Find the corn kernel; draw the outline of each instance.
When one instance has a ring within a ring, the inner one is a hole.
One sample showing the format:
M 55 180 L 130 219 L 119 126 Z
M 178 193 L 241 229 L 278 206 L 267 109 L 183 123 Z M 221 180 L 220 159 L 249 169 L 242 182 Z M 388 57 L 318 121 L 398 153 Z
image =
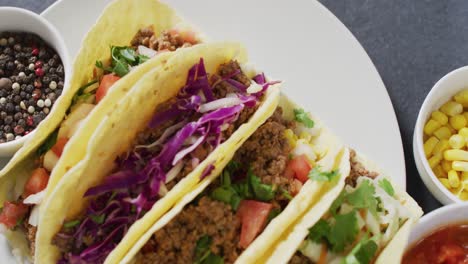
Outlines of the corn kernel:
M 463 127 L 465 128 L 460 129 L 458 133 L 460 135 L 464 137 L 464 138 L 468 138 L 468 129 L 467 127 Z
M 444 126 L 434 131 L 434 135 L 439 139 L 447 139 L 451 136 L 452 132 L 447 126 Z
M 460 185 L 459 187 L 455 188 L 450 188 L 449 191 L 456 196 L 458 196 L 463 190 L 462 186 Z
M 425 134 L 430 135 L 432 135 L 434 132 L 435 131 L 441 127 L 441 124 L 436 121 L 432 119 L 430 119 L 426 124 L 424 128 L 424 130 Z
M 433 111 L 431 115 L 432 119 L 438 122 L 439 124 L 444 125 L 448 123 L 448 116 L 443 113 L 439 111 Z
M 443 178 L 447 177 L 445 172 L 441 166 L 442 165 L 437 165 L 433 170 L 434 174 L 439 178 Z
M 312 139 L 312 135 L 309 133 L 305 131 L 302 131 L 299 136 L 299 138 L 306 140 L 308 142 L 310 142 Z
M 468 112 L 464 112 L 463 114 L 466 120 L 468 121 Z
M 450 117 L 450 124 L 455 130 L 459 130 L 465 127 L 467 123 L 467 121 L 464 116 L 465 115 L 458 114 L 460 115 L 457 115 Z
M 439 109 L 448 116 L 454 116 L 462 113 L 463 111 L 463 106 L 459 103 L 452 101 L 450 101 L 446 103 Z
M 424 150 L 426 157 L 430 157 L 435 147 L 439 141 L 436 137 L 432 136 L 424 143 Z
M 468 107 L 468 89 L 466 89 L 461 91 L 454 96 L 454 100 L 458 103 L 462 104 L 464 107 Z
M 457 172 L 455 170 L 451 170 L 450 172 L 449 170 L 448 177 L 449 185 L 453 188 L 458 188 L 460 185 L 460 179 Z
M 442 154 L 438 153 L 440 154 L 437 154 L 433 156 L 429 159 L 428 160 L 429 164 L 432 169 L 434 168 L 441 162 L 442 158 Z
M 467 184 L 467 186 L 464 186 L 468 188 L 468 172 L 463 171 L 461 175 L 461 181 Z
M 447 173 L 451 170 L 452 170 L 452 163 L 451 161 L 443 160 L 441 163 L 441 165 L 444 171 Z
M 449 143 L 447 139 L 441 139 L 436 145 L 433 151 L 433 155 L 439 154 L 442 153 L 450 147 Z
M 459 198 L 464 201 L 467 201 L 468 199 L 468 191 L 463 191 L 459 194 Z
M 458 171 L 468 171 L 468 162 L 462 161 L 454 161 L 452 164 L 452 169 Z
M 285 137 L 288 141 L 289 145 L 293 148 L 296 146 L 297 137 L 293 131 L 294 130 L 288 129 L 284 131 L 284 135 Z
M 450 137 L 449 142 L 450 147 L 452 147 L 454 149 L 460 149 L 464 147 L 466 142 L 465 143 L 465 138 L 460 135 L 456 134 Z
M 451 188 L 449 182 L 450 181 L 446 178 L 439 178 L 439 180 L 445 187 L 449 189 Z
M 449 130 L 451 134 L 457 134 L 458 131 L 451 126 L 450 124 L 447 124 L 443 127 L 447 127 Z
M 460 161 L 460 160 L 464 161 L 468 161 L 468 151 L 461 150 L 455 149 L 449 149 L 451 150 L 447 150 L 444 152 L 444 156 L 445 160 L 454 161 Z

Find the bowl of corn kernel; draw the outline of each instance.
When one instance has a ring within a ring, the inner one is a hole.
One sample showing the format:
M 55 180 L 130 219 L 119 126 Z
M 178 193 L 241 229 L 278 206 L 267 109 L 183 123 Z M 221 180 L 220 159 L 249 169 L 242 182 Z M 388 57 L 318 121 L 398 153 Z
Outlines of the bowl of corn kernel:
M 441 203 L 446 204 L 468 201 L 468 65 L 449 73 L 436 83 L 426 98 L 419 113 L 414 132 L 413 143 L 413 150 L 416 164 L 421 178 L 430 191 Z

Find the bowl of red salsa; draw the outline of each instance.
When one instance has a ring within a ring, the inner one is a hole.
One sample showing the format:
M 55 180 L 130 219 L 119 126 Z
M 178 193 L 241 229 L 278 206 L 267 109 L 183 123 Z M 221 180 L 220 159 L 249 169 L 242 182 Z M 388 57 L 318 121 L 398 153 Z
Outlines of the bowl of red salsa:
M 401 264 L 463 264 L 468 263 L 468 203 L 462 203 L 442 207 L 422 217 L 420 221 L 412 231 L 404 257 Z

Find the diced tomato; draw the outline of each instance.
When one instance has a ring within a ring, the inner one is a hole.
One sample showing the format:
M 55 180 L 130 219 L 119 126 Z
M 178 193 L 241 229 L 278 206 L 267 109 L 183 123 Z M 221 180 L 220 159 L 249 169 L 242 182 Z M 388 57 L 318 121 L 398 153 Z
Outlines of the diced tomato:
M 68 138 L 58 138 L 54 146 L 51 148 L 54 153 L 59 157 L 61 157 L 63 150 L 65 146 L 68 141 Z
M 4 224 L 6 227 L 10 229 L 16 226 L 16 225 L 22 217 L 24 217 L 28 210 L 28 206 L 24 204 L 20 203 L 15 203 L 6 201 L 3 206 L 2 211 L 0 215 L 0 223 Z
M 290 178 L 294 177 L 303 183 L 305 183 L 308 179 L 308 175 L 311 169 L 311 166 L 305 154 L 295 157 L 291 160 L 289 162 L 285 171 L 285 177 Z
M 247 248 L 265 226 L 268 216 L 272 208 L 272 204 L 268 203 L 260 202 L 253 200 L 243 200 L 240 204 L 238 210 L 238 216 L 240 217 L 242 226 L 239 245 L 243 248 Z
M 100 83 L 99 87 L 96 92 L 96 103 L 99 103 L 104 97 L 107 93 L 110 87 L 122 77 L 112 74 L 106 74 L 108 75 L 104 75 Z
M 43 168 L 38 168 L 33 171 L 31 176 L 26 183 L 25 186 L 23 194 L 24 199 L 30 195 L 35 194 L 43 190 L 47 187 L 47 184 L 49 179 L 49 175 L 47 171 Z

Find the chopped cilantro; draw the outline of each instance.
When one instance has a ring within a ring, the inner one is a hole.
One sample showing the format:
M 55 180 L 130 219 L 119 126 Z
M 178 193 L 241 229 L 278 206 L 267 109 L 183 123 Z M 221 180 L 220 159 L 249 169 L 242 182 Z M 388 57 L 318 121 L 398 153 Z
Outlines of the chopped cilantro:
M 94 80 L 86 84 L 79 88 L 77 92 L 75 94 L 72 99 L 72 103 L 70 109 L 71 109 L 73 105 L 75 105 L 79 102 L 87 102 L 90 97 L 95 93 L 95 91 L 98 87 L 97 83 L 99 82 L 96 80 Z M 92 90 L 88 90 L 89 87 L 93 86 L 94 84 L 95 86 Z
M 66 228 L 72 228 L 80 224 L 81 221 L 79 220 L 74 220 L 66 222 L 62 225 Z
M 261 182 L 260 178 L 256 176 L 249 170 L 248 175 L 249 182 L 253 192 L 254 196 L 254 198 L 265 202 L 269 201 L 273 199 L 275 195 L 275 191 L 273 189 L 271 185 L 261 183 Z
M 56 143 L 59 129 L 57 128 L 54 132 L 49 135 L 43 143 L 37 150 L 37 155 L 39 155 L 40 156 L 44 154 L 53 147 Z
M 346 199 L 348 203 L 356 208 L 361 209 L 368 209 L 372 214 L 376 215 L 377 211 L 377 206 L 378 202 L 375 196 L 375 188 L 369 179 L 361 182 L 359 186 L 352 192 L 346 195 Z
M 102 215 L 90 215 L 90 217 L 94 222 L 98 224 L 102 224 L 104 222 L 105 218 L 105 214 L 100 214 Z
M 321 167 L 320 166 L 316 166 L 309 172 L 308 176 L 311 180 L 320 181 L 320 182 L 329 181 L 329 182 L 335 179 L 339 174 L 340 173 L 336 170 L 331 171 L 329 172 L 325 172 L 321 171 Z
M 224 262 L 223 258 L 214 254 L 210 251 L 210 246 L 212 242 L 212 238 L 208 235 L 204 235 L 197 241 L 195 249 L 195 255 L 194 264 L 223 264 Z
M 230 186 L 222 186 L 217 188 L 211 193 L 211 197 L 216 200 L 229 204 L 230 204 L 233 209 L 237 209 L 237 205 L 238 207 L 236 196 L 238 196 L 237 192 Z
M 265 184 L 261 183 L 260 178 L 256 176 L 250 171 L 249 171 L 246 179 L 241 182 L 237 183 L 231 183 L 231 175 L 234 171 L 238 169 L 239 165 L 233 163 L 227 166 L 223 171 L 221 175 L 221 186 L 216 188 L 211 192 L 211 196 L 213 199 L 221 201 L 225 203 L 230 204 L 233 209 L 236 210 L 241 200 L 246 199 L 253 199 L 266 202 L 272 200 L 275 195 L 275 191 L 272 185 Z
M 344 201 L 345 201 L 346 195 L 346 191 L 343 190 L 337 198 L 333 201 L 332 205 L 331 205 L 329 210 L 332 215 L 336 215 L 337 214 L 339 209 Z
M 292 200 L 293 198 L 293 196 L 286 190 L 282 188 L 280 190 L 283 196 L 289 200 Z
M 379 186 L 384 190 L 391 196 L 393 197 L 395 193 L 394 189 L 392 185 L 387 179 L 383 178 L 378 183 Z
M 313 227 L 309 229 L 308 239 L 317 243 L 321 243 L 324 241 L 328 241 L 328 237 L 330 233 L 331 229 L 331 227 L 329 223 L 323 219 L 320 219 Z
M 314 126 L 314 122 L 309 116 L 303 109 L 294 109 L 295 120 L 303 124 L 308 128 L 312 128 Z
M 321 243 L 326 242 L 330 247 L 333 252 L 339 253 L 344 251 L 346 247 L 352 244 L 358 234 L 359 230 L 356 213 L 354 210 L 346 214 L 336 215 L 329 221 L 322 219 L 317 222 L 313 227 L 309 229 L 308 239 L 316 243 Z
M 105 67 L 101 61 L 96 61 L 96 67 L 100 68 L 107 72 L 111 72 L 121 77 L 125 76 L 130 70 L 130 66 L 136 66 L 143 63 L 149 59 L 147 56 L 141 55 L 136 54 L 135 50 L 131 47 L 127 47 L 111 46 L 111 56 L 112 58 L 111 63 L 111 67 Z
M 331 250 L 334 252 L 342 252 L 346 246 L 350 245 L 355 239 L 359 231 L 357 219 L 355 210 L 346 214 L 336 215 L 334 218 L 335 222 L 330 231 L 328 238 L 331 246 Z
M 364 238 L 353 248 L 348 256 L 347 255 L 343 261 L 343 264 L 370 264 L 373 259 L 374 258 L 378 248 L 378 246 L 374 240 L 366 238 Z

